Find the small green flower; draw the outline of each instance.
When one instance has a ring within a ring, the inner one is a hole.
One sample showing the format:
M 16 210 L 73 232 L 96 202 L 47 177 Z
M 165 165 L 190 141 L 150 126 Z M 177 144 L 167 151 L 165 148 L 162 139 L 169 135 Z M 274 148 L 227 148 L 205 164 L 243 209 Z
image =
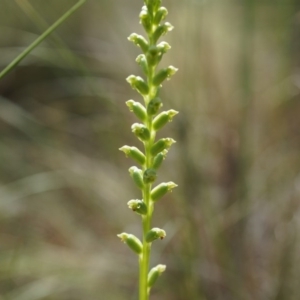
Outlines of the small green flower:
M 142 253 L 143 246 L 141 242 L 138 238 L 131 234 L 123 233 L 117 235 L 121 240 L 122 241 L 128 245 L 135 253 L 140 254 Z
M 143 180 L 145 184 L 152 183 L 156 180 L 157 176 L 156 170 L 155 170 L 151 168 L 150 168 L 146 170 L 145 171 L 143 175 Z
M 166 270 L 166 266 L 161 264 L 151 269 L 148 275 L 148 287 L 151 288 L 155 283 L 161 274 Z
M 161 21 L 163 21 L 166 17 L 168 13 L 167 9 L 164 7 L 160 7 L 157 11 L 154 18 L 153 22 L 155 25 L 159 25 Z
M 164 149 L 166 150 L 164 150 L 156 155 L 153 160 L 153 163 L 152 168 L 156 170 L 160 167 L 164 159 L 165 159 L 168 152 L 168 150 Z
M 153 84 L 157 86 L 159 86 L 165 79 L 169 80 L 171 76 L 173 76 L 178 70 L 178 69 L 172 66 L 168 66 L 170 67 L 161 70 L 157 73 L 153 79 Z
M 134 123 L 131 128 L 133 133 L 142 141 L 148 141 L 150 138 L 150 132 L 148 128 L 145 125 L 137 123 Z
M 147 113 L 152 116 L 157 114 L 159 110 L 162 106 L 162 100 L 158 97 L 156 97 L 152 99 L 149 103 L 147 107 Z
M 126 80 L 130 84 L 132 88 L 136 90 L 142 95 L 147 95 L 149 91 L 149 88 L 146 82 L 139 76 L 130 75 Z
M 144 165 L 145 161 L 145 156 L 138 148 L 134 147 L 131 147 L 126 145 L 120 148 L 119 149 L 119 150 L 124 152 L 126 156 L 128 156 L 132 158 L 137 161 L 140 165 Z
M 133 180 L 137 186 L 138 188 L 143 189 L 144 187 L 143 179 L 142 172 L 143 174 L 142 170 L 134 166 L 130 168 L 129 167 L 129 172 Z
M 174 27 L 168 22 L 166 22 L 163 24 L 158 26 L 157 28 L 153 34 L 153 39 L 156 43 L 158 39 L 162 36 L 166 34 L 170 31 L 172 31 Z
M 128 100 L 126 103 L 126 104 L 131 112 L 132 112 L 142 121 L 146 121 L 147 117 L 147 113 L 145 107 L 140 103 L 133 100 Z
M 153 127 L 156 131 L 160 129 L 169 122 L 171 122 L 173 118 L 178 112 L 174 110 L 168 110 L 170 111 L 165 111 L 156 116 L 153 121 Z
M 153 202 L 155 202 L 162 198 L 162 197 L 174 188 L 178 186 L 173 182 L 169 182 L 167 183 L 162 183 L 155 187 L 151 192 L 151 198 Z
M 168 150 L 171 146 L 173 144 L 177 142 L 171 138 L 163 138 L 154 143 L 153 146 L 151 148 L 151 154 L 154 156 L 158 154 L 160 152 L 165 151 L 163 150 Z
M 148 50 L 149 45 L 146 39 L 142 36 L 135 33 L 132 33 L 128 38 L 128 40 L 132 42 L 136 45 L 140 47 L 145 54 Z
M 166 236 L 166 232 L 163 230 L 159 228 L 153 228 L 147 233 L 146 237 L 146 241 L 149 243 L 151 243 L 155 240 L 160 239 L 164 239 Z
M 127 203 L 128 207 L 134 211 L 135 212 L 142 215 L 146 215 L 148 210 L 147 211 L 147 206 L 143 200 L 139 200 L 137 199 L 135 200 L 131 200 Z

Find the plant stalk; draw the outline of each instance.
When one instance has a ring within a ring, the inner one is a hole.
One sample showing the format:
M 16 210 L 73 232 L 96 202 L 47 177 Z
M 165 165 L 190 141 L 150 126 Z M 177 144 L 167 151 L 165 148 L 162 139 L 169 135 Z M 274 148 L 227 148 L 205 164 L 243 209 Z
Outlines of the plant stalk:
M 21 53 L 5 68 L 0 72 L 0 79 L 1 79 L 5 76 L 21 62 L 29 53 L 33 50 L 44 40 L 58 27 L 65 21 L 78 9 L 88 0 L 80 0 L 72 7 L 62 16 L 52 25 L 33 42 Z

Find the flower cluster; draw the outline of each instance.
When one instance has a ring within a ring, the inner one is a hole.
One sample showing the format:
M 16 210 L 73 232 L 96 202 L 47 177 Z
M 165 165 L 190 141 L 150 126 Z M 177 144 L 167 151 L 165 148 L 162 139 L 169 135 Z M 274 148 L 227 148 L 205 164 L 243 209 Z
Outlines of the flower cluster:
M 155 202 L 160 200 L 163 196 L 177 186 L 174 182 L 161 183 L 153 187 L 157 177 L 157 172 L 166 156 L 170 147 L 175 141 L 171 138 L 162 138 L 156 141 L 156 135 L 157 131 L 164 127 L 178 112 L 172 109 L 160 112 L 163 105 L 160 95 L 160 91 L 165 80 L 169 80 L 177 71 L 176 67 L 171 66 L 157 70 L 158 65 L 164 54 L 172 47 L 165 41 L 158 43 L 159 39 L 174 28 L 170 23 L 164 21 L 168 13 L 167 9 L 161 5 L 161 0 L 149 0 L 144 2 L 140 15 L 140 21 L 146 32 L 147 38 L 135 33 L 131 34 L 128 39 L 140 48 L 143 53 L 137 56 L 136 61 L 140 66 L 144 74 L 145 78 L 139 76 L 131 75 L 127 78 L 128 83 L 143 97 L 143 104 L 133 100 L 128 100 L 126 104 L 131 112 L 137 117 L 140 123 L 134 123 L 131 128 L 133 133 L 143 144 L 143 151 L 131 146 L 124 146 L 119 149 L 124 152 L 126 156 L 132 158 L 139 166 L 134 166 L 129 169 L 129 173 L 137 187 L 141 190 L 142 199 L 133 199 L 128 202 L 128 207 L 141 216 L 143 227 L 143 236 L 142 241 L 132 234 L 122 233 L 118 235 L 139 257 L 140 271 L 140 278 L 139 289 L 140 300 L 145 300 L 149 299 L 150 290 L 156 280 L 166 267 L 162 264 L 152 268 L 149 273 L 149 263 L 151 246 L 152 242 L 158 239 L 163 239 L 166 235 L 165 230 L 158 228 L 151 228 L 151 221 Z

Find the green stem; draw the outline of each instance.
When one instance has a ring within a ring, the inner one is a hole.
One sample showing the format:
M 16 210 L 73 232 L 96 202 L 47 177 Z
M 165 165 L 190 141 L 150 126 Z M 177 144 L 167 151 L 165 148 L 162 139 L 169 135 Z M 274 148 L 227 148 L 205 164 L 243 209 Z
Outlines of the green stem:
M 0 79 L 1 79 L 17 66 L 20 61 L 21 61 L 34 49 L 45 39 L 58 27 L 66 20 L 79 8 L 88 0 L 80 0 L 72 7 L 42 34 L 31 44 L 21 53 L 5 68 L 1 71 L 0 75 Z
M 147 279 L 148 281 L 148 276 L 150 257 L 151 247 L 151 243 L 146 242 L 146 234 L 150 231 L 151 227 L 151 223 L 153 211 L 153 204 L 150 198 L 151 184 L 146 184 L 143 191 L 143 195 L 144 201 L 148 208 L 147 214 L 143 217 L 142 221 L 143 225 L 143 250 L 142 254 L 140 258 L 140 281 L 139 286 L 140 300 L 149 300 L 149 293 Z M 152 129 L 152 118 L 147 119 L 147 126 L 151 134 L 151 138 L 149 142 L 145 143 L 146 165 L 145 169 L 150 168 L 152 164 L 153 159 L 150 150 L 155 138 L 155 133 Z
M 154 207 L 150 196 L 152 184 L 146 184 L 143 191 L 143 198 L 148 208 L 147 214 L 143 217 L 142 221 L 143 225 L 143 251 L 140 257 L 140 271 L 139 294 L 139 300 L 149 300 L 150 289 L 148 287 L 148 276 L 150 259 L 151 247 L 151 243 L 146 242 L 146 234 L 150 231 L 151 227 L 151 223 L 153 211 Z M 144 171 L 152 166 L 153 162 L 153 158 L 150 150 L 153 144 L 154 144 L 156 132 L 152 129 L 152 116 L 147 116 L 146 126 L 150 132 L 151 137 L 149 141 L 144 143 L 145 149 L 146 162 L 145 166 Z M 156 87 L 152 83 L 155 72 L 156 67 L 150 67 L 148 72 L 148 76 L 147 80 L 149 88 L 149 93 L 144 99 L 146 107 L 156 92 Z

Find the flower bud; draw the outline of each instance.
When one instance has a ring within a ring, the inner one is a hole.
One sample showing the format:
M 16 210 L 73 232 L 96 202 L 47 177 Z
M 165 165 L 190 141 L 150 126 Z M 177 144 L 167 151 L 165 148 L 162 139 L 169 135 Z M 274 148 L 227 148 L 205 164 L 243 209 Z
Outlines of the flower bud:
M 137 186 L 141 189 L 143 189 L 144 185 L 143 180 L 142 170 L 141 170 L 138 168 L 134 166 L 130 168 L 129 167 L 129 171 L 130 175 Z
M 147 107 L 147 113 L 150 115 L 155 115 L 157 114 L 159 109 L 163 106 L 162 101 L 159 97 L 155 97 L 157 98 L 153 98 L 149 103 Z
M 161 0 L 148 0 L 148 2 L 147 6 L 149 10 L 154 12 L 155 13 L 157 11 L 161 4 Z
M 119 150 L 124 152 L 127 157 L 129 157 L 128 156 L 137 161 L 140 165 L 144 165 L 146 158 L 145 160 L 145 156 L 138 148 L 134 147 L 131 147 L 126 145 L 120 148 L 119 149 Z
M 145 170 L 145 171 L 143 175 L 143 180 L 145 184 L 152 183 L 156 180 L 157 176 L 156 171 L 153 169 L 149 169 Z
M 172 191 L 173 187 L 174 188 L 178 186 L 173 182 L 169 182 L 167 183 L 162 183 L 157 186 L 153 189 L 152 189 L 151 193 L 151 197 L 152 201 L 156 202 L 157 201 L 164 196 L 167 192 Z
M 160 129 L 169 122 L 171 122 L 173 118 L 178 112 L 174 110 L 168 110 L 170 111 L 165 111 L 156 116 L 153 121 L 153 127 L 156 131 Z
M 149 33 L 151 32 L 152 26 L 151 17 L 146 6 L 143 6 L 141 12 L 139 16 L 140 20 L 140 22 L 143 26 L 146 32 Z
M 137 33 L 132 33 L 128 38 L 128 40 L 132 42 L 136 45 L 140 47 L 144 53 L 146 53 L 148 49 L 149 45 L 146 39 L 141 35 L 135 34 Z
M 168 13 L 167 9 L 164 7 L 160 7 L 157 11 L 155 15 L 154 20 L 153 19 L 154 24 L 159 25 L 160 22 L 165 19 Z
M 148 275 L 148 288 L 151 288 L 155 283 L 160 275 L 166 270 L 166 266 L 160 264 L 155 267 L 151 269 Z
M 145 121 L 147 117 L 147 113 L 145 107 L 140 103 L 133 100 L 128 100 L 126 103 L 126 104 L 131 112 L 133 112 L 141 121 Z
M 150 132 L 146 126 L 142 124 L 136 123 L 134 123 L 131 127 L 132 131 L 142 142 L 146 141 L 150 139 Z
M 152 228 L 146 235 L 146 241 L 149 243 L 153 242 L 153 241 L 158 239 L 162 239 L 166 237 L 166 232 L 163 230 L 159 228 Z
M 141 242 L 138 238 L 131 234 L 123 233 L 117 235 L 121 240 L 123 242 L 127 244 L 132 250 L 138 254 L 141 254 L 142 252 L 143 247 Z
M 132 88 L 137 90 L 141 95 L 147 95 L 149 91 L 149 88 L 146 82 L 139 76 L 130 75 L 130 76 L 126 78 L 127 82 L 131 85 Z
M 174 27 L 168 22 L 166 22 L 163 24 L 158 26 L 153 34 L 153 39 L 155 43 L 156 43 L 159 38 L 167 33 L 172 30 L 173 30 Z
M 160 61 L 162 57 L 162 52 L 154 45 L 153 45 L 149 47 L 147 54 L 147 58 L 148 64 L 152 66 L 156 66 Z
M 135 212 L 139 214 L 143 215 L 147 214 L 147 206 L 143 200 L 139 200 L 138 199 L 134 200 L 131 200 L 127 203 L 128 207 L 134 211 Z
M 151 154 L 154 156 L 166 149 L 169 149 L 173 143 L 177 142 L 171 138 L 163 138 L 159 140 L 151 147 Z
M 141 54 L 137 56 L 136 61 L 140 66 L 145 74 L 148 74 L 148 63 L 145 55 L 143 54 Z
M 157 47 L 159 50 L 160 51 L 164 54 L 169 50 L 171 49 L 171 47 L 167 42 L 163 41 L 164 42 L 160 42 L 157 46 Z
M 165 79 L 167 79 L 169 80 L 171 76 L 175 74 L 178 70 L 178 69 L 172 66 L 168 66 L 170 67 L 162 69 L 154 76 L 153 80 L 153 84 L 157 86 L 161 84 Z
M 159 168 L 163 161 L 166 157 L 166 155 L 168 151 L 165 148 L 165 150 L 157 154 L 154 158 L 152 168 L 157 170 Z

